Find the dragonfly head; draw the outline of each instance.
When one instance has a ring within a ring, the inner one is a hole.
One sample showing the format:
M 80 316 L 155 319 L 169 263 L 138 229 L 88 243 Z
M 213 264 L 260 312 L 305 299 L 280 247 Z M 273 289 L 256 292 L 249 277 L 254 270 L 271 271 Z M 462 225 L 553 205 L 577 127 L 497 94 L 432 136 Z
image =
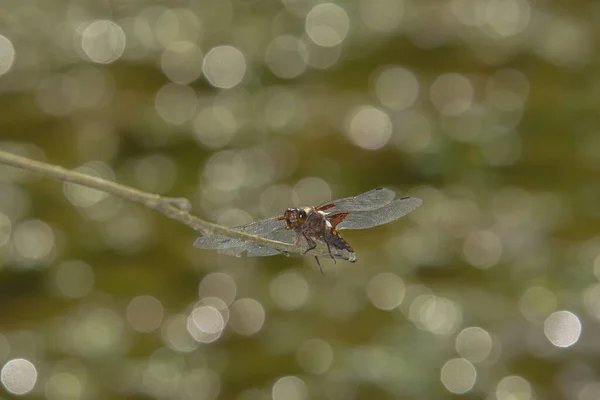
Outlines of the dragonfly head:
M 285 212 L 283 218 L 286 222 L 286 226 L 291 229 L 297 228 L 307 220 L 307 214 L 305 210 L 301 208 L 288 208 Z

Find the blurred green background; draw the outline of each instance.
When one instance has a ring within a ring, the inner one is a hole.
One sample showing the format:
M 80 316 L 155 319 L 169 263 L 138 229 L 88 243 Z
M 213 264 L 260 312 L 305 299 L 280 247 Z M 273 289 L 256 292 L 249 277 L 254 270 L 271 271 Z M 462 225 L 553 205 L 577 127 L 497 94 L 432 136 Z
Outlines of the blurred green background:
M 600 214 L 599 57 L 595 46 L 600 33 L 600 4 L 594 1 L 490 0 L 356 0 L 327 3 L 314 0 L 63 1 L 5 0 L 0 3 L 0 148 L 156 193 L 190 198 L 196 216 L 230 226 L 276 215 L 293 205 L 312 205 L 384 186 L 424 200 L 424 206 L 398 222 L 369 230 L 341 232 L 358 253 L 356 264 L 323 259 L 324 276 L 311 257 L 234 258 L 192 247 L 195 232 L 155 212 L 94 191 L 0 165 L 0 399 L 16 396 L 55 400 L 131 399 L 339 400 L 356 399 L 600 399 Z

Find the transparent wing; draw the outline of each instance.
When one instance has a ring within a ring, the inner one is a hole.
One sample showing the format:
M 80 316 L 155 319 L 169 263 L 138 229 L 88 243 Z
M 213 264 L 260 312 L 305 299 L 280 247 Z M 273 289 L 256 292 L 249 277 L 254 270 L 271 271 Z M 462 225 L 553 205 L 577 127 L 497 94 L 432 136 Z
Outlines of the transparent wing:
M 390 203 L 396 196 L 392 190 L 385 188 L 377 188 L 367 192 L 351 197 L 336 200 L 322 204 L 317 209 L 325 211 L 329 214 L 334 214 L 344 212 L 351 212 L 368 211 L 378 209 Z
M 353 212 L 349 214 L 337 225 L 337 230 L 348 229 L 365 229 L 389 223 L 406 215 L 413 211 L 417 208 L 422 205 L 423 201 L 421 199 L 413 197 L 402 197 L 378 209 L 360 212 Z
M 198 236 L 194 242 L 194 247 L 202 249 L 216 250 L 222 254 L 239 257 L 245 254 L 250 257 L 256 257 L 269 256 L 281 254 L 279 250 L 266 246 L 261 246 L 255 243 L 247 242 L 241 240 L 218 235 L 211 236 Z M 285 229 L 285 222 L 276 218 L 272 218 L 233 228 L 232 229 L 245 232 L 254 235 L 291 244 L 296 240 L 297 233 L 292 230 Z M 307 254 L 323 257 L 329 257 L 329 252 L 326 245 L 317 239 L 317 248 L 312 250 Z M 335 258 L 353 261 L 355 257 L 354 253 L 339 249 L 332 249 L 332 253 Z M 308 245 L 305 239 L 300 237 L 296 253 L 301 254 L 308 249 Z
M 245 242 L 241 240 L 218 235 L 211 236 L 199 236 L 194 242 L 194 247 L 202 249 L 207 249 L 218 250 L 220 253 L 235 256 L 241 256 L 245 251 L 250 256 L 267 256 L 279 254 L 281 253 L 277 250 L 269 247 L 261 246 L 251 242 Z M 242 226 L 234 227 L 232 229 L 254 235 L 281 241 L 288 243 L 292 243 L 295 238 L 294 232 L 285 230 L 285 221 L 274 218 L 269 218 Z

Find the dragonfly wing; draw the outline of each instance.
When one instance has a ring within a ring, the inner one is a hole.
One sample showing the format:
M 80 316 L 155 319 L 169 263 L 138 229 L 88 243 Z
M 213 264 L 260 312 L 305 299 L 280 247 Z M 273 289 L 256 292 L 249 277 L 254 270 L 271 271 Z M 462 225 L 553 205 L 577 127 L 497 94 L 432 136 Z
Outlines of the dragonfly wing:
M 423 203 L 421 199 L 413 197 L 402 197 L 378 209 L 361 212 L 353 212 L 348 214 L 337 226 L 337 230 L 348 229 L 365 229 L 389 223 L 406 215 L 418 208 Z
M 392 202 L 396 195 L 392 190 L 385 188 L 377 188 L 367 192 L 351 197 L 340 199 L 325 203 L 317 207 L 318 210 L 326 211 L 330 214 L 334 214 L 344 212 L 351 212 L 366 211 L 378 209 Z
M 240 256 L 245 252 L 250 256 L 267 256 L 281 254 L 278 250 L 265 246 L 261 246 L 254 243 L 219 235 L 211 236 L 198 236 L 194 242 L 194 247 L 202 249 L 208 249 L 217 250 L 219 253 L 234 256 Z M 254 235 L 282 241 L 281 238 L 275 238 L 275 232 L 285 229 L 285 222 L 274 218 L 264 220 L 245 225 L 232 228 L 232 229 Z M 285 241 L 288 243 L 292 243 L 293 241 Z
M 218 253 L 226 255 L 240 257 L 246 250 L 247 249 L 243 246 L 239 246 L 237 247 L 232 247 L 217 249 Z
M 241 256 L 245 253 L 248 257 L 260 257 L 281 254 L 279 250 L 266 246 L 261 246 L 255 243 L 227 237 L 219 235 L 211 236 L 200 236 L 194 241 L 194 246 L 201 249 L 209 249 L 216 250 L 221 254 L 233 256 Z M 259 225 L 237 227 L 233 229 L 261 236 L 270 239 L 292 244 L 296 241 L 297 233 L 292 230 L 285 229 L 285 224 L 280 221 L 266 223 L 261 220 Z M 343 249 L 331 248 L 332 254 L 335 258 L 353 261 L 356 259 L 354 253 Z M 316 240 L 317 248 L 313 249 L 309 254 L 321 257 L 329 257 L 329 251 L 325 243 L 320 240 Z M 308 248 L 308 242 L 301 236 L 297 246 L 298 250 L 294 253 L 303 254 Z
M 282 228 L 278 228 L 269 233 L 264 236 L 265 238 L 282 242 L 290 244 L 294 243 L 296 236 L 296 232 Z M 247 243 L 248 246 L 247 251 L 247 256 L 251 257 L 254 256 L 269 256 L 278 254 L 282 254 L 279 250 L 272 248 L 268 246 L 261 246 L 254 243 Z M 298 252 L 302 252 L 302 249 L 299 245 Z
M 243 242 L 239 240 L 223 236 L 217 235 L 211 236 L 200 236 L 196 238 L 193 245 L 197 248 L 204 249 L 211 249 L 216 250 L 230 248 L 235 248 L 243 246 Z
M 285 228 L 285 221 L 276 218 L 267 219 L 251 223 L 244 226 L 238 227 L 232 229 L 240 230 L 249 234 L 266 237 L 266 236 L 277 230 Z
M 246 255 L 249 257 L 262 257 L 276 255 L 280 254 L 282 253 L 278 250 L 267 246 L 262 246 L 254 245 L 249 247 L 246 251 Z

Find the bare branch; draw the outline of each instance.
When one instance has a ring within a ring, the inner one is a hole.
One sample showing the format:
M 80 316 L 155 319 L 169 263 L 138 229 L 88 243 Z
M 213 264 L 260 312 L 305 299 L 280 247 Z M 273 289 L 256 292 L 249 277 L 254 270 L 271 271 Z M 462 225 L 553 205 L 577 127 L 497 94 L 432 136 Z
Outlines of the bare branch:
M 47 177 L 85 186 L 134 202 L 140 203 L 186 225 L 191 228 L 206 235 L 219 235 L 251 242 L 264 246 L 272 247 L 285 253 L 294 253 L 299 251 L 298 247 L 292 244 L 272 240 L 238 231 L 205 221 L 189 213 L 192 204 L 186 198 L 169 198 L 145 192 L 110 181 L 66 169 L 62 167 L 36 161 L 0 150 L 0 163 L 39 173 Z

